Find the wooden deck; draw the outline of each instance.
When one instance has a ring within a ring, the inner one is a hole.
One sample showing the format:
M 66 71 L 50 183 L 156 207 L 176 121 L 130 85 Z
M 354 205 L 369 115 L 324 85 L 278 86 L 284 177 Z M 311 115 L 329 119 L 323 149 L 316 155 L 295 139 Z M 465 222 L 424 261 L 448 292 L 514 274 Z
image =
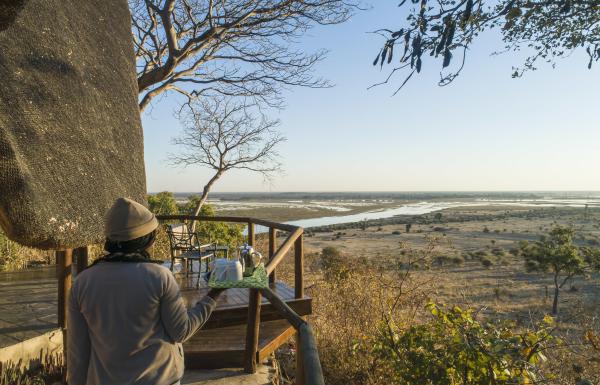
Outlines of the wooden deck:
M 246 335 L 246 324 L 215 329 L 201 330 L 184 344 L 185 360 L 185 367 L 191 369 L 209 369 L 239 367 L 244 367 L 244 359 Z M 260 322 L 259 340 L 257 356 L 257 362 L 261 362 L 280 346 L 295 334 L 295 330 L 287 320 Z
M 228 289 L 219 297 L 216 308 L 208 321 L 199 332 L 184 344 L 186 367 L 192 369 L 209 369 L 229 367 L 243 367 L 248 319 L 249 289 Z M 262 297 L 261 312 L 261 321 L 259 331 L 259 342 L 257 352 L 257 361 L 261 362 L 296 332 L 287 320 L 283 320 L 279 314 L 266 299 Z M 276 282 L 272 288 L 298 315 L 303 316 L 311 314 L 312 298 L 305 296 L 301 298 L 295 298 L 294 289 L 281 282 Z M 200 288 L 196 288 L 197 278 L 183 278 L 179 279 L 182 295 L 188 306 L 192 306 L 207 293 L 208 289 L 203 282 Z

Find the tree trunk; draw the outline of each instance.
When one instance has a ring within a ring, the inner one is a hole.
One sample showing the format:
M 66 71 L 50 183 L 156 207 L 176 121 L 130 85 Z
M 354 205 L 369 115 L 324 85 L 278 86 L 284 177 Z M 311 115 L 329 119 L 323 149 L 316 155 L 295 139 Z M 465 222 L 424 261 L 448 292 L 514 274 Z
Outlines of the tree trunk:
M 224 171 L 225 170 L 218 170 L 215 174 L 204 187 L 202 193 L 201 198 L 195 208 L 193 215 L 195 216 L 199 216 L 202 207 L 207 200 L 210 190 L 215 182 L 220 178 Z M 195 232 L 196 225 L 198 220 L 193 220 L 191 226 L 191 233 Z
M 555 276 L 554 281 L 555 285 L 554 296 L 552 311 L 552 313 L 555 317 L 558 313 L 558 304 L 559 292 L 560 288 L 558 282 L 558 278 L 556 274 Z

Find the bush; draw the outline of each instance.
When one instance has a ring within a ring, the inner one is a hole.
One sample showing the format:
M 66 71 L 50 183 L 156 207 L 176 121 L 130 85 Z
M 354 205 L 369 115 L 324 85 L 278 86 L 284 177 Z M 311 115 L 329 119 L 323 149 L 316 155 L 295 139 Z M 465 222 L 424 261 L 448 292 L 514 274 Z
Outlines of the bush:
M 9 239 L 0 231 L 0 271 L 10 271 L 21 270 L 36 264 L 50 264 L 54 262 L 53 251 L 44 251 L 23 246 Z
M 477 259 L 481 259 L 487 256 L 487 254 L 485 250 L 479 250 L 474 253 L 477 258 Z
M 401 232 L 397 230 L 396 230 L 392 232 L 392 235 L 401 235 Z
M 451 257 L 444 255 L 438 255 L 433 258 L 433 264 L 440 266 L 443 266 L 451 261 Z
M 324 278 L 328 281 L 343 279 L 347 279 L 349 277 L 350 271 L 348 267 L 348 261 L 344 258 L 339 250 L 332 246 L 327 246 L 322 249 L 321 254 L 321 265 L 324 274 Z
M 318 280 L 311 286 L 310 293 L 313 299 L 313 315 L 311 319 L 316 335 L 317 344 L 326 383 L 330 385 L 388 385 L 386 373 L 381 370 L 377 358 L 373 352 L 373 337 L 377 335 L 377 326 L 388 317 L 394 317 L 396 321 L 406 320 L 406 324 L 414 323 L 416 314 L 421 312 L 432 287 L 430 279 L 411 272 L 418 263 L 424 268 L 428 266 L 433 253 L 435 240 L 427 240 L 433 246 L 424 250 L 405 247 L 403 257 L 382 257 L 365 259 L 359 258 L 348 258 L 343 261 L 350 274 L 330 280 Z M 320 253 L 322 258 L 326 256 L 335 258 L 342 254 L 337 250 L 328 248 Z M 406 270 L 407 260 L 411 261 L 410 270 Z
M 506 255 L 506 253 L 504 249 L 500 247 L 493 247 L 491 251 L 494 256 L 500 257 Z
M 481 263 L 483 267 L 488 268 L 489 268 L 494 265 L 493 261 L 488 257 L 484 257 L 482 258 L 481 259 Z
M 322 249 L 321 254 L 323 259 L 338 258 L 341 256 L 341 252 L 335 247 L 331 246 L 327 246 Z
M 28 385 L 63 384 L 62 379 L 65 374 L 65 367 L 63 363 L 62 355 L 52 355 L 47 353 L 44 355 L 40 354 L 40 364 L 29 368 L 24 368 L 21 364 L 20 360 L 18 365 L 10 362 L 0 364 L 0 384 L 21 385 Z
M 588 239 L 587 242 L 589 245 L 594 246 L 600 246 L 600 241 L 597 240 L 599 239 Z
M 380 323 L 373 350 L 379 361 L 382 372 L 386 374 L 386 383 L 411 384 L 496 384 L 500 385 L 515 384 L 545 383 L 541 369 L 546 359 L 543 351 L 554 341 L 551 334 L 552 318 L 547 316 L 541 324 L 534 330 L 515 331 L 515 325 L 510 323 L 499 326 L 492 324 L 482 323 L 475 319 L 471 310 L 463 310 L 457 306 L 450 309 L 430 303 L 427 307 L 434 318 L 426 323 L 406 328 L 391 321 Z
M 509 249 L 509 253 L 514 256 L 516 257 L 520 255 L 520 249 L 518 248 L 513 247 Z
M 464 258 L 462 256 L 458 255 L 451 257 L 451 262 L 455 265 L 462 265 L 464 262 Z
M 485 233 L 489 233 L 490 231 L 488 227 L 486 226 L 484 226 L 483 232 Z

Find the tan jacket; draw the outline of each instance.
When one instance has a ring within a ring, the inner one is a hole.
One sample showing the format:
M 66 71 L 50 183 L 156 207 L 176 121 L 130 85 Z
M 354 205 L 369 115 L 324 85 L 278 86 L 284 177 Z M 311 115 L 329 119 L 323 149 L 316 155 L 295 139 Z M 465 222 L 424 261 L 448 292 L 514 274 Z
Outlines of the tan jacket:
M 170 385 L 181 379 L 184 369 L 182 343 L 194 334 L 208 318 L 215 306 L 215 302 L 208 296 L 190 310 L 186 309 L 177 284 L 172 274 L 167 268 L 152 263 L 106 262 L 91 267 L 78 276 L 73 286 L 69 300 L 67 353 L 68 385 Z

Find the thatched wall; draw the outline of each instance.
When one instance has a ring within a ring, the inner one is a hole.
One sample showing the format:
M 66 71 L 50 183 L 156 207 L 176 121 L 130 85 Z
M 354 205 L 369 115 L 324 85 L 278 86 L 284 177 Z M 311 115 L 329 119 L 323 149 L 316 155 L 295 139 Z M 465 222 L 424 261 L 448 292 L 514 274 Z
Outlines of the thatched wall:
M 81 246 L 102 241 L 103 215 L 116 197 L 125 196 L 143 202 L 145 194 L 142 129 L 137 104 L 137 88 L 127 0 L 23 0 L 13 2 L 14 7 L 4 5 L 0 19 L 0 226 L 10 238 L 28 246 L 43 248 L 61 248 Z

